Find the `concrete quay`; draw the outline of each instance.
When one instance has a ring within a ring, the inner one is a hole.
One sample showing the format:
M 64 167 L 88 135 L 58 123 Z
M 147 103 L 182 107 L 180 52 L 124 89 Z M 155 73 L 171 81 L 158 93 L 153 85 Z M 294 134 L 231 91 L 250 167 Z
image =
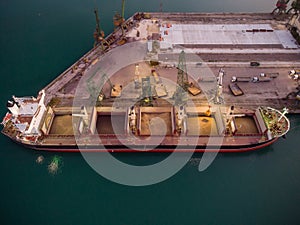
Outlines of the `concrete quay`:
M 115 84 L 121 84 L 125 87 L 134 80 L 135 72 L 135 64 L 144 62 L 132 60 L 122 65 L 124 59 L 130 56 L 129 52 L 124 51 L 124 46 L 135 43 L 140 43 L 145 46 L 143 55 L 140 60 L 144 59 L 145 64 L 154 59 L 159 61 L 160 65 L 155 67 L 145 66 L 140 72 L 142 77 L 150 75 L 152 69 L 157 70 L 160 77 L 171 80 L 176 83 L 178 58 L 180 52 L 184 50 L 186 54 L 187 71 L 192 82 L 204 89 L 207 84 L 211 88 L 216 87 L 216 79 L 219 69 L 223 68 L 225 72 L 223 83 L 223 92 L 224 104 L 228 106 L 234 105 L 238 108 L 242 108 L 262 106 L 270 106 L 280 109 L 287 106 L 292 113 L 300 113 L 300 105 L 296 97 L 296 93 L 299 86 L 298 80 L 293 80 L 289 75 L 290 70 L 300 68 L 300 47 L 288 30 L 289 17 L 282 17 L 278 18 L 266 13 L 149 13 L 145 14 L 137 13 L 125 21 L 128 25 L 124 38 L 120 29 L 110 35 L 105 39 L 112 40 L 111 45 L 105 49 L 98 45 L 92 49 L 58 77 L 45 88 L 48 103 L 54 97 L 61 99 L 61 105 L 72 106 L 72 100 L 79 89 L 87 99 L 89 95 L 88 88 L 81 83 L 86 84 L 88 80 L 92 80 L 96 84 L 104 74 L 96 71 L 103 65 L 117 67 L 108 69 L 111 82 Z M 277 77 L 267 82 L 249 82 L 237 83 L 245 94 L 241 96 L 234 96 L 228 88 L 233 76 L 246 77 L 259 77 L 263 73 L 278 73 Z M 202 94 L 189 97 L 199 104 L 205 105 L 209 104 L 204 90 Z M 207 72 L 213 79 L 213 83 L 199 81 Z M 166 85 L 169 89 L 167 98 L 171 98 L 174 87 Z M 148 48 L 150 43 L 158 43 L 158 48 Z M 114 99 L 105 99 L 103 104 L 112 104 Z M 112 50 L 119 53 L 117 57 L 112 59 Z M 109 92 L 109 85 L 104 84 L 104 92 Z M 250 66 L 253 61 L 258 62 L 260 66 Z M 135 97 L 139 95 L 140 90 L 136 90 Z M 123 39 L 128 43 L 119 43 Z M 131 49 L 134 55 L 135 49 Z

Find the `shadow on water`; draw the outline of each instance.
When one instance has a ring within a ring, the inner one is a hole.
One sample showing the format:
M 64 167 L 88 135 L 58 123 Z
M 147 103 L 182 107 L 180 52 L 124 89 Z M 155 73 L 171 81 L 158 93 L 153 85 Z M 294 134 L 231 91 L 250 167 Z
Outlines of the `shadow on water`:
M 112 153 L 110 154 L 116 158 L 116 159 L 122 161 L 120 162 L 126 163 L 131 165 L 140 166 L 146 166 L 155 164 L 160 162 L 166 159 L 171 153 L 165 153 L 145 152 L 133 152 L 131 153 Z
M 269 154 L 274 151 L 274 149 L 272 145 L 270 146 L 256 150 L 252 151 L 238 152 L 219 152 L 217 156 L 219 158 L 240 158 L 247 157 L 255 155 L 256 156 L 263 156 Z M 194 153 L 192 158 L 201 158 L 203 155 L 203 153 Z

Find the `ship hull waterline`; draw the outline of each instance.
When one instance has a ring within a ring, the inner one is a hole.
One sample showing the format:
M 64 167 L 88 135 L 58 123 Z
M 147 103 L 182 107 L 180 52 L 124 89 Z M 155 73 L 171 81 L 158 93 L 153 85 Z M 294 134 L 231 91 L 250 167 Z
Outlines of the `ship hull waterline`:
M 203 146 L 205 145 L 199 146 L 188 147 L 180 146 L 182 147 L 172 146 L 158 146 L 150 150 L 139 150 L 128 148 L 125 146 L 120 145 L 116 146 L 101 146 L 101 148 L 94 146 L 81 146 L 79 149 L 78 146 L 59 146 L 55 145 L 51 146 L 46 146 L 30 144 L 21 143 L 16 140 L 11 139 L 16 143 L 27 148 L 36 150 L 37 151 L 61 152 L 81 152 L 83 153 L 88 152 L 92 153 L 93 152 L 115 152 L 120 153 L 125 152 L 129 153 L 138 152 L 153 152 L 162 153 L 183 152 L 181 153 L 188 152 L 193 152 L 197 153 L 210 152 L 231 153 L 238 152 L 248 152 L 257 150 L 268 146 L 276 142 L 279 138 L 277 137 L 270 140 L 263 142 L 249 145 L 229 146 L 231 145 L 213 146 Z M 149 147 L 148 145 L 144 147 Z

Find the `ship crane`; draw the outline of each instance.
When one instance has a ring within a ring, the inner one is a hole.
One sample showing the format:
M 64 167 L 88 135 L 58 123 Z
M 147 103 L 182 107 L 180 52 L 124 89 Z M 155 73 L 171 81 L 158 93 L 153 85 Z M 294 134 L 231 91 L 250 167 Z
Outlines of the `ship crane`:
M 238 129 L 238 128 L 235 123 L 234 120 L 234 118 L 239 117 L 243 117 L 246 115 L 244 114 L 234 114 L 234 106 L 231 106 L 229 110 L 227 112 L 225 116 L 226 131 L 227 133 L 232 135 L 236 133 Z
M 81 109 L 81 113 L 77 114 L 75 113 L 71 115 L 77 117 L 78 117 L 82 118 L 85 125 L 87 126 L 88 124 L 88 114 L 86 108 L 87 107 L 82 106 Z
M 221 68 L 219 71 L 218 77 L 217 80 L 217 84 L 216 93 L 214 99 L 214 103 L 217 104 L 222 104 L 224 101 L 223 96 L 222 98 L 223 86 L 223 78 L 224 74 L 225 74 L 223 69 Z
M 85 106 L 82 106 L 81 109 L 80 113 L 73 113 L 72 116 L 75 117 L 79 117 L 81 119 L 79 123 L 78 130 L 81 134 L 88 128 L 89 124 L 89 117 Z

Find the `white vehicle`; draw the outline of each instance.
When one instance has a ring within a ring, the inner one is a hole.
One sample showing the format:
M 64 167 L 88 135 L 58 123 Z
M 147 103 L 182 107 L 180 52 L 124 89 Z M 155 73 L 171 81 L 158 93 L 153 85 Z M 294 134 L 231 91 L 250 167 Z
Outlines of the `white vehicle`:
M 300 70 L 290 70 L 289 75 L 292 76 L 298 74 L 300 74 Z
M 300 70 L 292 70 L 289 72 L 289 76 L 294 80 L 298 80 L 300 75 Z

